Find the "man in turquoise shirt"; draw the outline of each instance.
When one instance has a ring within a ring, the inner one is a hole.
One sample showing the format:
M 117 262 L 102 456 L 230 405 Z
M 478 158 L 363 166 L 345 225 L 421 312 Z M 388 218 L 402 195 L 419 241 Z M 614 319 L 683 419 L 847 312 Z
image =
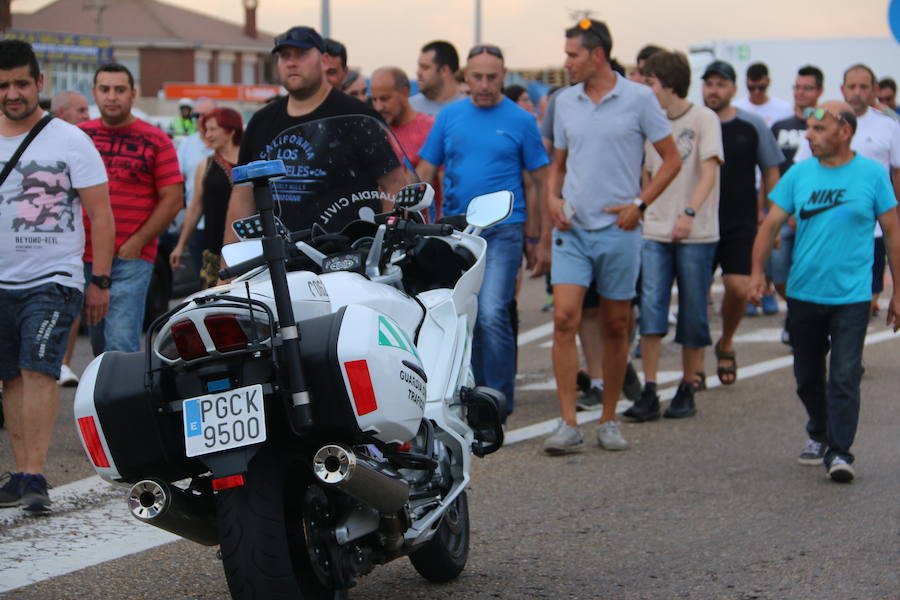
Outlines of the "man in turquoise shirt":
M 897 279 L 896 265 L 900 264 L 900 229 L 893 190 L 882 166 L 850 150 L 850 144 L 856 129 L 855 113 L 846 102 L 829 102 L 816 109 L 807 109 L 807 137 L 814 157 L 793 165 L 769 195 L 773 203 L 755 239 L 749 300 L 758 306 L 766 287 L 763 269 L 781 225 L 793 214 L 797 222 L 793 261 L 787 284 L 787 292 L 797 392 L 810 417 L 806 427 L 809 439 L 798 460 L 804 465 L 824 464 L 830 477 L 836 482 L 849 482 L 854 478 L 852 446 L 859 419 L 861 364 L 870 308 L 873 258 L 869 243 L 876 220 L 882 227 L 895 283 Z M 887 323 L 900 330 L 900 285 L 895 284 L 887 315 Z M 831 356 L 826 375 L 826 357 L 830 349 Z

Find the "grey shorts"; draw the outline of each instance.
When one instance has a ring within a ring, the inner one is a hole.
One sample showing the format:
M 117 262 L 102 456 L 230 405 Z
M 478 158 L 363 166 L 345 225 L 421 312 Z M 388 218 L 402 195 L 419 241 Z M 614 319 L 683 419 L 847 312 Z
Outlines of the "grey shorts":
M 18 290 L 0 289 L 0 361 L 0 380 L 11 380 L 20 377 L 22 369 L 43 373 L 55 379 L 59 377 L 62 361 L 66 350 L 69 332 L 74 319 L 82 308 L 83 294 L 78 289 L 54 283 Z
M 553 230 L 551 274 L 551 284 L 575 284 L 587 288 L 594 282 L 599 296 L 611 300 L 630 300 L 636 296 L 636 284 L 640 268 L 642 239 L 640 227 L 633 231 L 625 231 L 614 225 L 598 230 L 588 230 L 575 226 L 565 231 Z

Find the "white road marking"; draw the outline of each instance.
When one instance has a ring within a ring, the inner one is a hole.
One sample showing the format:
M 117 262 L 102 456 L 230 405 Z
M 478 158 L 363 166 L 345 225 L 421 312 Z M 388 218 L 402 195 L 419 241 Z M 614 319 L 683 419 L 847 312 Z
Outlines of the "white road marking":
M 25 517 L 19 509 L 0 509 L 0 593 L 69 573 L 178 540 L 177 536 L 137 521 L 128 511 L 125 498 L 127 487 L 108 484 L 96 476 L 54 488 L 52 492 L 55 512 L 52 516 L 35 518 Z M 507 432 L 505 444 L 513 444 L 549 434 L 554 428 L 556 420 L 549 420 Z M 792 365 L 792 356 L 784 356 L 739 368 L 741 381 Z M 866 346 L 892 339 L 900 339 L 888 329 L 867 336 Z M 578 413 L 578 423 L 586 423 L 599 419 L 599 411 Z M 675 386 L 660 390 L 661 400 L 669 400 L 674 396 Z M 721 385 L 715 378 L 708 378 L 707 384 L 710 389 Z M 618 406 L 618 412 L 626 410 L 632 403 L 622 400 Z M 531 339 L 540 339 L 538 333 L 531 333 Z

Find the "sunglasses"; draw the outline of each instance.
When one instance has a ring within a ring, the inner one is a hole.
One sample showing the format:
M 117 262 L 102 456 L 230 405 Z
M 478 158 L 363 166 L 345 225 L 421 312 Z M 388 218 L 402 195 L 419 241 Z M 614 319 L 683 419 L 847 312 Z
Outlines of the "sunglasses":
M 806 108 L 803 113 L 804 118 L 813 118 L 820 121 L 823 120 L 826 115 L 830 115 L 839 122 L 847 123 L 846 119 L 843 115 L 831 111 L 823 107 L 819 107 L 817 108 Z
M 747 89 L 751 92 L 763 92 L 767 90 L 768 86 L 769 85 L 747 85 Z
M 324 53 L 333 56 L 342 56 L 346 52 L 344 46 L 339 42 L 334 41 L 329 39 L 324 41 Z
M 486 53 L 492 56 L 494 56 L 502 60 L 504 59 L 502 52 L 498 47 L 490 45 L 477 45 L 471 49 L 468 55 L 468 58 L 472 58 L 479 55 Z

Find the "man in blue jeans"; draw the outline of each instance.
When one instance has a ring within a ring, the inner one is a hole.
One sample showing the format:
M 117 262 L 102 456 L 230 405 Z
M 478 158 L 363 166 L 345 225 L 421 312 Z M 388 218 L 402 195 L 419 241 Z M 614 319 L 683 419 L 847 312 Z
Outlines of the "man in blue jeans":
M 512 412 L 514 400 L 516 342 L 510 316 L 510 305 L 515 293 L 515 282 L 526 240 L 530 243 L 528 256 L 532 258 L 541 230 L 538 206 L 542 200 L 547 159 L 535 118 L 502 94 L 502 86 L 506 71 L 501 50 L 493 45 L 478 45 L 469 52 L 465 77 L 471 91 L 470 99 L 446 106 L 439 114 L 420 153 L 421 160 L 416 170 L 422 181 L 432 181 L 441 165 L 445 165 L 443 214 L 450 215 L 465 213 L 469 202 L 475 196 L 501 190 L 512 190 L 515 200 L 512 214 L 506 221 L 482 233 L 488 244 L 484 279 L 479 296 L 479 307 L 473 342 L 472 363 L 476 383 L 497 389 L 505 394 L 508 412 Z M 523 187 L 523 170 L 538 190 L 535 206 L 527 208 Z
M 640 311 L 641 345 L 645 384 L 641 398 L 623 414 L 638 421 L 654 420 L 660 416 L 659 398 L 656 392 L 657 373 L 663 338 L 668 330 L 668 315 L 673 279 L 678 283 L 678 312 L 675 342 L 682 346 L 683 376 L 676 393 L 665 413 L 666 418 L 683 418 L 695 415 L 694 391 L 700 384 L 704 347 L 711 344 L 706 300 L 713 273 L 712 266 L 718 239 L 719 167 L 723 159 L 721 126 L 715 113 L 706 107 L 694 105 L 686 99 L 691 77 L 689 62 L 683 53 L 659 50 L 647 59 L 643 71 L 647 84 L 654 92 L 669 120 L 682 162 L 682 170 L 644 214 Z M 648 142 L 645 146 L 645 172 L 651 179 L 662 167 L 662 158 Z
M 770 194 L 773 204 L 754 242 L 749 300 L 759 305 L 765 288 L 764 266 L 780 226 L 793 214 L 797 223 L 793 261 L 786 289 L 790 313 L 789 331 L 793 347 L 797 392 L 806 409 L 808 441 L 799 458 L 801 464 L 824 464 L 832 481 L 849 482 L 854 478 L 852 446 L 857 429 L 860 401 L 861 358 L 869 319 L 873 257 L 870 240 L 876 220 L 883 228 L 894 282 L 900 274 L 900 229 L 893 190 L 884 169 L 877 162 L 863 157 L 849 148 L 858 123 L 849 103 L 829 102 L 816 109 L 809 109 L 807 137 L 814 157 L 793 165 Z M 900 325 L 900 285 L 895 284 L 886 319 L 896 332 Z M 826 357 L 830 348 L 831 356 L 826 375 Z

